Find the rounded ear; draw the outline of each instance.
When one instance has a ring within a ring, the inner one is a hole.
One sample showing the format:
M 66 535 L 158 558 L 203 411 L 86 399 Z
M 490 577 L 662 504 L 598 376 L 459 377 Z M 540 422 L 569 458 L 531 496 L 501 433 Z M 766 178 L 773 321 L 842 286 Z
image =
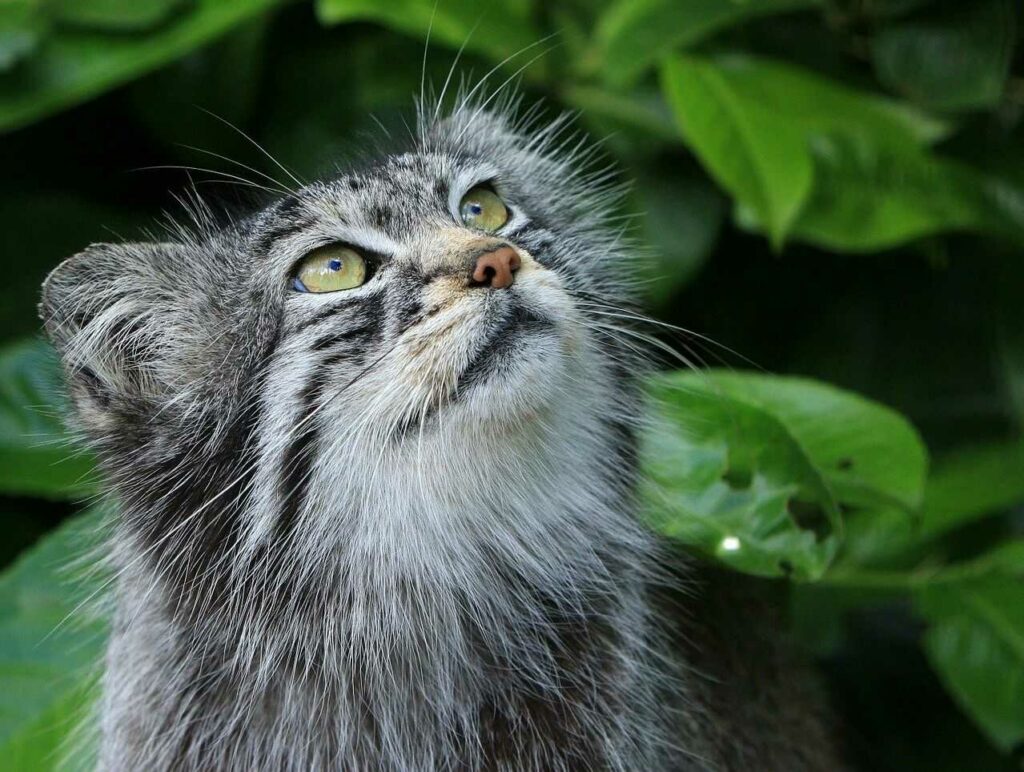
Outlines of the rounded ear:
M 163 272 L 160 268 L 174 245 L 148 244 L 95 244 L 63 262 L 50 273 L 43 285 L 39 311 L 47 334 L 57 350 L 63 363 L 73 405 L 83 419 L 101 419 L 119 401 L 139 402 L 156 396 L 166 389 L 161 383 L 159 361 L 161 349 L 166 343 L 166 293 L 160 285 Z

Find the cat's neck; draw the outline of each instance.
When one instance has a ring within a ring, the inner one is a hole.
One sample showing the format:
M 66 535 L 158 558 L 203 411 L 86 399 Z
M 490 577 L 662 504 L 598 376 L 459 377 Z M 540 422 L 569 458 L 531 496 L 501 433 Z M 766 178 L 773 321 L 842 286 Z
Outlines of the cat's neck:
M 587 743 L 572 742 L 571 748 L 593 747 L 593 758 L 562 759 L 559 764 L 606 765 L 606 753 L 624 753 L 622 738 L 648 736 L 631 728 L 633 721 L 655 721 L 657 684 L 665 676 L 650 659 L 656 644 L 645 587 L 652 543 L 608 485 L 580 485 L 580 458 L 545 467 L 543 485 L 522 481 L 515 489 L 454 486 L 455 476 L 428 475 L 417 482 L 400 458 L 391 458 L 392 483 L 380 485 L 361 511 L 328 508 L 312 513 L 272 547 L 236 552 L 237 563 L 188 604 L 166 602 L 161 613 L 135 589 L 125 606 L 147 605 L 139 618 L 175 631 L 183 658 L 158 665 L 176 699 L 198 700 L 173 709 L 204 712 L 237 726 L 261 726 L 264 732 L 294 731 L 295 716 L 268 715 L 262 707 L 271 694 L 273 704 L 302 715 L 319 743 L 325 735 L 337 737 L 347 758 L 363 757 L 371 767 L 385 745 L 403 768 L 429 768 L 446 758 L 557 757 L 569 736 L 593 735 Z M 177 686 L 188 671 L 215 682 L 216 710 Z M 489 472 L 510 475 L 516 470 L 506 464 Z M 236 706 L 224 717 L 224 694 Z M 152 586 L 150 578 L 127 587 Z

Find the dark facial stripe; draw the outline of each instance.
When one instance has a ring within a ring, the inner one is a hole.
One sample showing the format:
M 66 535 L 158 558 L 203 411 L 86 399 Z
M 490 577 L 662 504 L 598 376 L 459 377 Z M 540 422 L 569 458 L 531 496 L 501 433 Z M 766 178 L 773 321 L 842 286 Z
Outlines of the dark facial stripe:
M 379 331 L 379 325 L 374 320 L 369 323 L 357 326 L 353 328 L 337 332 L 330 333 L 318 339 L 311 347 L 313 351 L 321 351 L 333 348 L 337 345 L 344 342 L 349 342 L 367 337 Z
M 279 489 L 282 505 L 276 525 L 278 534 L 285 534 L 291 531 L 305 501 L 311 468 L 311 460 L 318 441 L 319 427 L 315 417 L 309 418 L 317 408 L 326 383 L 328 366 L 322 363 L 301 392 L 299 402 L 300 406 L 296 420 L 305 423 L 288 445 L 283 456 Z
M 368 314 L 364 324 L 322 337 L 312 345 L 314 351 L 328 350 L 337 344 L 347 343 L 343 350 L 324 355 L 299 397 L 299 409 L 295 421 L 305 423 L 286 448 L 282 461 L 279 491 L 283 504 L 276 526 L 279 534 L 291 531 L 307 496 L 309 478 L 319 439 L 319 426 L 316 418 L 309 418 L 320 407 L 335 365 L 347 359 L 364 359 L 369 341 L 380 335 L 382 314 L 379 306 L 375 306 L 373 312 Z
M 354 308 L 364 307 L 368 309 L 379 307 L 383 299 L 383 291 L 378 291 L 366 296 L 338 302 L 297 324 L 290 332 L 293 334 L 301 332 L 334 316 Z

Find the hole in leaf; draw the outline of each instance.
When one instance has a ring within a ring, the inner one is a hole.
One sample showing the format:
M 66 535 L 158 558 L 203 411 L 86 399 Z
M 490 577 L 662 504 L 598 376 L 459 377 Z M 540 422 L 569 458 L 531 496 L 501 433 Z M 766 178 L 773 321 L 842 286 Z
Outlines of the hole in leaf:
M 847 471 L 853 468 L 854 464 L 854 459 L 847 457 L 839 459 L 836 465 L 838 470 L 843 471 Z
M 744 490 L 749 489 L 752 483 L 753 473 L 748 469 L 731 467 L 723 474 L 722 478 L 732 490 Z
M 832 525 L 824 509 L 819 503 L 805 501 L 795 498 L 790 498 L 787 503 L 787 509 L 794 523 L 803 530 L 811 531 L 819 543 L 832 534 Z

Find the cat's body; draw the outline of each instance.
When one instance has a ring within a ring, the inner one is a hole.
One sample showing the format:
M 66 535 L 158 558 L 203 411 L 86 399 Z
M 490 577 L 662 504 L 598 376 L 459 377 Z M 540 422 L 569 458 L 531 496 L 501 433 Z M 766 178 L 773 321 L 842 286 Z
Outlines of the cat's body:
M 43 318 L 65 362 L 78 423 L 98 452 L 122 510 L 114 543 L 118 611 L 103 686 L 101 766 L 106 769 L 574 770 L 578 769 L 825 770 L 834 764 L 816 699 L 749 607 L 737 641 L 696 607 L 709 587 L 692 575 L 678 616 L 659 606 L 661 548 L 634 516 L 634 434 L 642 415 L 633 377 L 641 369 L 631 341 L 608 327 L 608 313 L 622 304 L 633 262 L 606 226 L 608 195 L 554 147 L 555 129 L 526 134 L 492 115 L 465 105 L 444 122 L 426 121 L 416 147 L 350 175 L 305 187 L 249 219 L 222 230 L 202 221 L 167 244 L 93 247 L 57 268 L 44 289 Z M 292 291 L 293 266 L 312 250 L 342 242 L 375 257 L 364 284 L 324 295 Z M 460 197 L 485 182 L 508 204 L 508 221 L 486 233 L 458 221 Z M 505 255 L 508 280 L 473 278 L 494 255 Z

